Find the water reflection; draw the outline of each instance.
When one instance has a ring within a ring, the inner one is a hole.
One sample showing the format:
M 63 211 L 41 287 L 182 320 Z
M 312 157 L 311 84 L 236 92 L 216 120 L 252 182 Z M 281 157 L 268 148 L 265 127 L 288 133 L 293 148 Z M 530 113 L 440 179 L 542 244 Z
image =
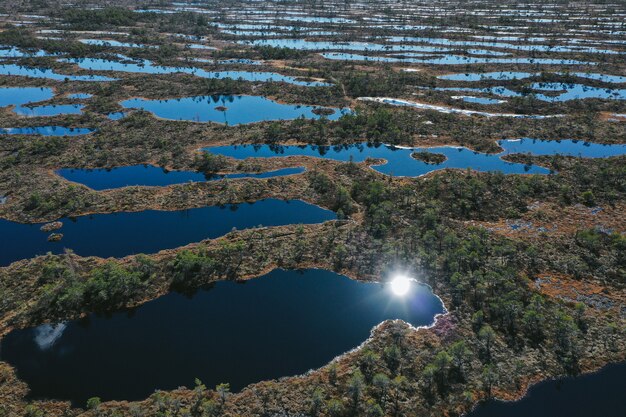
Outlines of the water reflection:
M 317 112 L 320 108 L 313 106 L 283 104 L 261 96 L 247 96 L 218 95 L 214 96 L 204 96 L 159 100 L 152 100 L 140 98 L 129 99 L 120 103 L 123 107 L 146 110 L 161 118 L 172 120 L 183 120 L 199 122 L 214 122 L 234 125 L 276 120 L 289 120 L 301 117 L 314 119 L 322 117 Z M 343 113 L 348 113 L 349 109 L 342 109 L 330 108 L 331 113 L 327 117 L 332 120 L 339 118 Z
M 107 318 L 95 315 L 88 316 L 86 320 L 69 322 L 63 333 L 50 348 L 41 351 L 34 339 L 39 332 L 38 328 L 14 331 L 2 340 L 2 359 L 16 367 L 18 376 L 28 383 L 33 398 L 69 399 L 81 407 L 89 397 L 98 396 L 104 400 L 117 399 L 135 400 L 145 398 L 156 389 L 171 390 L 182 385 L 192 386 L 195 378 L 200 378 L 208 387 L 229 381 L 233 390 L 239 390 L 252 382 L 299 374 L 324 365 L 338 355 L 358 346 L 368 338 L 373 327 L 388 319 L 401 319 L 415 326 L 432 324 L 436 314 L 445 312 L 442 303 L 427 286 L 415 283 L 404 297 L 394 296 L 383 284 L 358 282 L 329 271 L 308 269 L 301 272 L 279 270 L 243 283 L 228 281 L 217 282 L 210 290 L 201 290 L 190 298 L 173 292 L 139 307 L 130 315 L 125 312 L 116 313 Z
M 608 145 L 572 140 L 563 140 L 553 141 L 526 138 L 514 140 L 502 140 L 497 143 L 505 150 L 498 154 L 485 154 L 461 147 L 401 148 L 386 145 L 362 144 L 329 146 L 303 145 L 238 145 L 211 147 L 204 149 L 214 154 L 240 159 L 259 157 L 294 156 L 309 156 L 342 161 L 362 162 L 370 158 L 387 160 L 387 164 L 372 166 L 374 170 L 388 175 L 415 177 L 446 168 L 465 169 L 469 168 L 480 171 L 498 171 L 507 174 L 549 174 L 549 170 L 539 166 L 507 162 L 501 158 L 508 154 L 520 153 L 536 155 L 565 155 L 589 158 L 602 158 L 626 154 L 626 144 Z M 428 163 L 414 158 L 414 153 L 427 152 L 445 156 L 446 160 L 441 163 Z

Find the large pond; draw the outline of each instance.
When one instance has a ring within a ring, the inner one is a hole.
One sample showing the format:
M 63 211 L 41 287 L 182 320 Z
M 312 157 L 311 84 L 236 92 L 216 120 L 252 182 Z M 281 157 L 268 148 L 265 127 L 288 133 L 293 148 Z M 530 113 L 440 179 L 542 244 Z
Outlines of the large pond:
M 575 377 L 571 377 L 542 382 L 532 387 L 524 398 L 516 402 L 505 402 L 493 400 L 480 405 L 466 417 L 553 417 L 557 416 L 580 417 L 600 416 L 605 417 L 623 417 L 626 406 L 626 398 L 624 394 L 624 382 L 626 378 L 626 363 L 609 365 L 596 373 Z
M 33 78 L 38 78 L 49 79 L 57 81 L 66 81 L 64 80 L 82 82 L 98 82 L 113 81 L 116 79 L 108 77 L 95 75 L 80 75 L 60 74 L 49 68 L 38 68 L 22 66 L 15 64 L 2 64 L 0 67 L 0 75 L 15 76 L 23 76 Z
M 14 112 L 21 116 L 32 117 L 47 117 L 63 115 L 81 114 L 84 107 L 84 105 L 78 104 L 61 104 L 57 105 L 47 105 L 30 107 L 22 106 L 14 108 Z
M 54 97 L 54 93 L 51 88 L 27 87 L 4 87 L 0 89 L 0 107 L 3 107 L 11 105 L 18 107 L 30 103 L 48 100 L 52 99 Z
M 408 53 L 399 54 L 396 56 L 385 56 L 367 55 L 344 52 L 326 52 L 319 54 L 325 58 L 333 60 L 364 61 L 395 63 L 411 63 L 441 65 L 487 64 L 524 64 L 547 65 L 595 65 L 595 63 L 586 62 L 569 59 L 545 58 L 527 58 L 529 57 L 513 58 L 475 57 L 455 54 L 435 55 L 425 55 L 421 53 L 416 54 Z
M 515 44 L 502 42 L 490 41 L 478 41 L 452 40 L 444 38 L 436 38 L 403 36 L 386 37 L 386 40 L 390 42 L 409 42 L 424 43 L 434 45 L 442 45 L 450 47 L 491 47 L 495 48 L 531 52 L 588 53 L 609 54 L 621 54 L 624 52 L 608 49 L 600 49 L 588 46 L 543 45 Z
M 0 265 L 7 265 L 17 260 L 29 258 L 49 252 L 62 253 L 66 247 L 83 256 L 118 257 L 139 253 L 152 253 L 223 235 L 235 228 L 242 229 L 260 226 L 273 226 L 304 223 L 309 224 L 335 219 L 336 215 L 331 211 L 297 200 L 284 201 L 273 199 L 267 199 L 251 204 L 242 204 L 223 207 L 214 206 L 175 211 L 150 210 L 138 212 L 128 212 L 82 216 L 75 218 L 62 218 L 63 227 L 55 232 L 64 234 L 61 241 L 51 242 L 47 240 L 48 234 L 40 230 L 41 224 L 23 224 L 0 219 Z
M 144 165 L 136 165 L 107 169 L 62 169 L 55 172 L 67 180 L 83 184 L 95 190 L 101 190 L 119 188 L 129 186 L 164 186 L 176 184 L 217 180 L 227 178 L 231 179 L 244 178 L 269 178 L 296 174 L 304 172 L 304 167 L 287 168 L 258 173 L 239 173 L 208 176 L 200 172 L 190 171 L 168 171 L 156 166 Z
M 536 99 L 548 102 L 563 102 L 573 100 L 592 98 L 612 100 L 626 100 L 626 89 L 608 88 L 593 87 L 581 84 L 558 83 L 554 82 L 548 82 L 546 83 L 533 83 L 526 87 L 529 91 L 521 92 L 515 91 L 505 87 L 489 87 L 483 88 L 461 87 L 435 87 L 434 90 L 443 91 L 458 91 L 491 94 L 504 97 L 522 97 L 531 95 Z M 541 92 L 549 92 L 545 95 Z
M 301 117 L 313 119 L 322 117 L 314 111 L 323 108 L 312 106 L 288 104 L 283 104 L 261 96 L 227 95 L 203 96 L 158 100 L 152 100 L 141 98 L 134 98 L 120 102 L 123 107 L 146 110 L 161 118 L 172 120 L 182 120 L 200 122 L 214 122 L 234 125 L 277 120 L 289 120 Z M 350 110 L 345 109 L 330 108 L 334 112 L 327 116 L 330 120 L 335 120 Z
M 443 75 L 438 77 L 440 79 L 455 81 L 470 81 L 493 80 L 513 80 L 530 78 L 535 77 L 539 77 L 542 73 L 515 72 L 511 71 L 501 71 L 497 72 L 475 73 L 460 73 Z M 573 72 L 558 72 L 554 74 L 562 76 L 571 76 L 601 81 L 611 83 L 626 83 L 626 77 L 599 73 Z
M 257 82 L 284 82 L 296 85 L 307 86 L 329 86 L 330 84 L 324 82 L 303 80 L 296 77 L 288 76 L 272 72 L 248 71 L 208 71 L 203 69 L 192 67 L 173 67 L 154 65 L 150 60 L 144 60 L 134 61 L 120 54 L 119 58 L 125 62 L 96 58 L 65 59 L 61 61 L 74 63 L 83 69 L 99 71 L 115 71 L 133 73 L 156 74 L 172 74 L 179 73 L 190 74 L 201 78 L 218 79 L 229 78 L 235 80 L 241 80 Z
M 368 338 L 373 327 L 387 319 L 401 319 L 415 326 L 432 324 L 436 314 L 445 312 L 442 303 L 426 286 L 412 282 L 407 294 L 397 296 L 387 284 L 358 282 L 326 270 L 285 271 L 275 270 L 267 275 L 243 283 L 219 282 L 209 290 L 201 290 L 191 298 L 173 293 L 150 302 L 131 312 L 118 312 L 107 318 L 92 314 L 83 320 L 14 331 L 1 341 L 1 359 L 15 366 L 19 377 L 28 383 L 33 397 L 67 399 L 82 407 L 90 396 L 98 396 L 105 400 L 116 399 L 136 400 L 144 398 L 157 389 L 169 390 L 182 386 L 192 387 L 196 377 L 210 387 L 227 381 L 235 391 L 253 382 L 298 374 L 324 365 L 338 355 L 358 346 Z
M 205 150 L 214 154 L 240 159 L 260 157 L 307 156 L 344 161 L 362 162 L 369 158 L 379 158 L 387 160 L 387 164 L 371 166 L 377 171 L 387 175 L 415 177 L 446 168 L 471 169 L 484 172 L 497 171 L 507 174 L 546 174 L 550 171 L 544 167 L 508 162 L 500 157 L 510 154 L 519 153 L 538 155 L 553 155 L 557 154 L 592 158 L 599 157 L 608 157 L 626 154 L 626 145 L 605 145 L 573 140 L 548 141 L 526 138 L 517 140 L 504 140 L 497 142 L 505 150 L 498 154 L 488 154 L 476 152 L 462 147 L 402 148 L 385 145 L 359 144 L 333 147 L 309 145 L 304 146 L 288 145 L 235 145 L 204 148 Z M 423 162 L 412 157 L 415 152 L 427 152 L 446 156 L 446 161 L 440 164 Z
M 5 87 L 0 89 L 0 107 L 10 106 L 14 106 L 13 111 L 18 115 L 31 117 L 44 116 L 52 116 L 68 114 L 80 114 L 84 106 L 80 104 L 69 104 L 51 105 L 33 106 L 32 104 L 37 102 L 49 100 L 54 97 L 54 91 L 50 88 L 26 87 Z

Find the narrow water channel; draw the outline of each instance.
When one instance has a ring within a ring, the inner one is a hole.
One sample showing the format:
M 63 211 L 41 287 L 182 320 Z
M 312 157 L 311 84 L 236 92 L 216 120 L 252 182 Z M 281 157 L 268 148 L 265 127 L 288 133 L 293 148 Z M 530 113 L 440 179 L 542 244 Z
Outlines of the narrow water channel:
M 0 219 L 0 236 L 5 236 L 0 241 L 0 266 L 5 266 L 15 261 L 49 253 L 61 253 L 67 248 L 82 256 L 121 257 L 138 253 L 152 253 L 223 235 L 235 228 L 242 229 L 260 226 L 275 226 L 301 223 L 305 224 L 318 223 L 337 218 L 333 212 L 299 200 L 284 201 L 273 199 L 266 199 L 251 204 L 247 203 L 222 207 L 213 206 L 175 211 L 148 210 L 144 211 L 88 215 L 75 218 L 61 218 L 63 226 L 54 232 L 64 235 L 60 241 L 48 241 L 49 234 L 40 230 L 42 224 L 23 224 Z

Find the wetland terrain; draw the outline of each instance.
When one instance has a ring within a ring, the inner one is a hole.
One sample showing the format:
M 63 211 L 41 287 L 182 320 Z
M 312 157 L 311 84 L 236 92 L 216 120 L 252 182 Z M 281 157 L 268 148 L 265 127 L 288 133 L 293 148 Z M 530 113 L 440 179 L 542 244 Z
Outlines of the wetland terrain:
M 0 3 L 0 417 L 178 417 L 259 416 L 358 417 L 625 416 L 626 364 L 626 6 L 622 2 L 361 1 L 248 1 L 8 0 Z

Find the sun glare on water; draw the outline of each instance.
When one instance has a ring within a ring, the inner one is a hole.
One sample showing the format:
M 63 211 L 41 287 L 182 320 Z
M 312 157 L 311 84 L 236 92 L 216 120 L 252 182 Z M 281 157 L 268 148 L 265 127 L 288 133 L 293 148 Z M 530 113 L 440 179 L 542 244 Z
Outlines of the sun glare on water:
M 405 276 L 400 275 L 393 278 L 391 282 L 391 289 L 394 294 L 398 296 L 403 296 L 408 293 L 411 285 L 411 280 Z

